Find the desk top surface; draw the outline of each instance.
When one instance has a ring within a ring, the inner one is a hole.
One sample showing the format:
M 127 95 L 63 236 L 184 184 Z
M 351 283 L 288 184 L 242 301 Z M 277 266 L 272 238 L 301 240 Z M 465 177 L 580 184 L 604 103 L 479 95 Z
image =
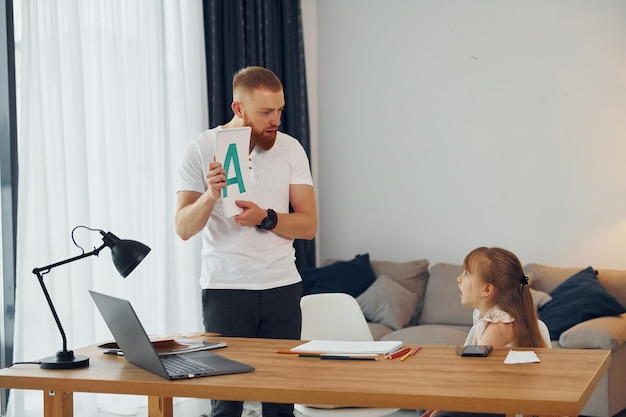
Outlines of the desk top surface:
M 74 370 L 47 370 L 35 365 L 18 365 L 0 370 L 0 387 L 24 389 L 131 394 L 170 397 L 187 397 L 258 401 L 415 409 L 439 409 L 507 413 L 557 415 L 578 415 L 611 363 L 610 351 L 593 349 L 534 349 L 541 363 L 503 364 L 509 348 L 496 349 L 487 357 L 461 357 L 456 354 L 456 346 L 425 345 L 417 354 L 405 360 L 347 361 L 300 357 L 275 352 L 299 345 L 303 341 L 235 338 L 213 338 L 227 343 L 228 347 L 211 352 L 254 366 L 255 372 L 175 381 L 169 381 L 128 363 L 123 357 L 104 354 L 95 346 L 78 349 L 74 353 L 90 357 L 90 367 Z

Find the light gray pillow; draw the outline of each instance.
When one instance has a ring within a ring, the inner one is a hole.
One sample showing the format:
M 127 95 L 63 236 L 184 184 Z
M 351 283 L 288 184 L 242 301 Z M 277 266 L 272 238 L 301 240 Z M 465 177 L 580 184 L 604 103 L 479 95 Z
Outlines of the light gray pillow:
M 537 310 L 547 303 L 552 300 L 552 298 L 548 293 L 530 288 L 530 289 L 535 306 Z
M 424 259 L 420 259 L 402 262 L 371 260 L 371 264 L 376 276 L 385 275 L 398 283 L 410 291 L 417 294 L 417 302 L 411 319 L 409 325 L 417 324 L 417 318 L 418 318 L 423 306 L 426 288 L 429 276 L 429 262 Z
M 372 260 L 370 262 L 374 271 L 376 276 L 385 275 L 397 282 L 409 290 L 419 295 L 423 298 L 429 274 L 429 262 L 424 259 L 399 262 Z
M 356 298 L 366 318 L 371 322 L 383 324 L 395 330 L 405 327 L 410 321 L 415 311 L 418 300 L 418 295 L 410 291 L 392 279 L 385 275 L 380 275 L 372 285 L 363 293 Z
M 402 262 L 374 260 L 369 260 L 376 276 L 385 275 L 417 295 L 417 302 L 411 320 L 408 324 L 411 325 L 417 324 L 417 320 L 422 309 L 427 284 L 429 277 L 429 262 L 425 259 L 418 259 Z M 328 265 L 338 261 L 338 259 L 332 258 L 326 261 L 323 265 Z

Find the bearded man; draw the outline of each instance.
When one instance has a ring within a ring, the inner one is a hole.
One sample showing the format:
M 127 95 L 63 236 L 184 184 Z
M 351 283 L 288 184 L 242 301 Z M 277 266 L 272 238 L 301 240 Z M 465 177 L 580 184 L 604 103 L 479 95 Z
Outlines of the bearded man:
M 317 214 L 314 190 L 308 158 L 300 143 L 292 137 L 278 130 L 285 104 L 282 82 L 271 70 L 254 66 L 242 69 L 233 76 L 233 101 L 231 105 L 234 116 L 227 124 L 203 132 L 187 145 L 181 166 L 175 220 L 176 232 L 184 241 L 202 232 L 201 273 L 199 280 L 202 290 L 203 322 L 206 331 L 232 337 L 254 337 L 300 340 L 301 323 L 300 299 L 302 295 L 302 281 L 295 265 L 294 239 L 313 239 L 317 231 Z M 244 211 L 230 218 L 224 215 L 221 197 L 223 188 L 227 186 L 226 173 L 221 163 L 215 161 L 215 137 L 218 130 L 245 126 L 252 127 L 247 168 L 251 186 L 244 196 L 247 200 L 237 200 L 236 204 Z M 243 409 L 243 402 L 212 400 L 211 417 L 240 417 Z M 264 417 L 293 417 L 293 404 L 263 403 Z

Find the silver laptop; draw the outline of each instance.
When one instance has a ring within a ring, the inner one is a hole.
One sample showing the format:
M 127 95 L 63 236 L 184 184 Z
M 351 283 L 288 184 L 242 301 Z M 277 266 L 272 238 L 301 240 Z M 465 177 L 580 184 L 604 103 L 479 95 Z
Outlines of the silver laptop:
M 200 351 L 184 353 L 176 353 L 168 355 L 159 355 L 152 344 L 144 328 L 129 301 L 89 290 L 96 305 L 124 356 L 128 361 L 148 371 L 167 379 L 176 380 L 218 375 L 250 372 L 255 369 L 250 366 L 207 351 Z

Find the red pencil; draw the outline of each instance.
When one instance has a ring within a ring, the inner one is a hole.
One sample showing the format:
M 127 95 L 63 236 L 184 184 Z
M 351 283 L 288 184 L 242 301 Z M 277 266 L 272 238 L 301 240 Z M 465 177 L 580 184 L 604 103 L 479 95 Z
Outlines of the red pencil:
M 410 350 L 410 348 L 408 347 L 403 349 L 402 349 L 392 354 L 387 355 L 386 358 L 389 359 L 394 359 L 403 355 L 409 352 Z
M 417 353 L 421 348 L 421 346 L 417 346 L 417 347 L 404 355 L 401 359 L 401 361 L 403 361 L 409 357 L 411 357 Z

